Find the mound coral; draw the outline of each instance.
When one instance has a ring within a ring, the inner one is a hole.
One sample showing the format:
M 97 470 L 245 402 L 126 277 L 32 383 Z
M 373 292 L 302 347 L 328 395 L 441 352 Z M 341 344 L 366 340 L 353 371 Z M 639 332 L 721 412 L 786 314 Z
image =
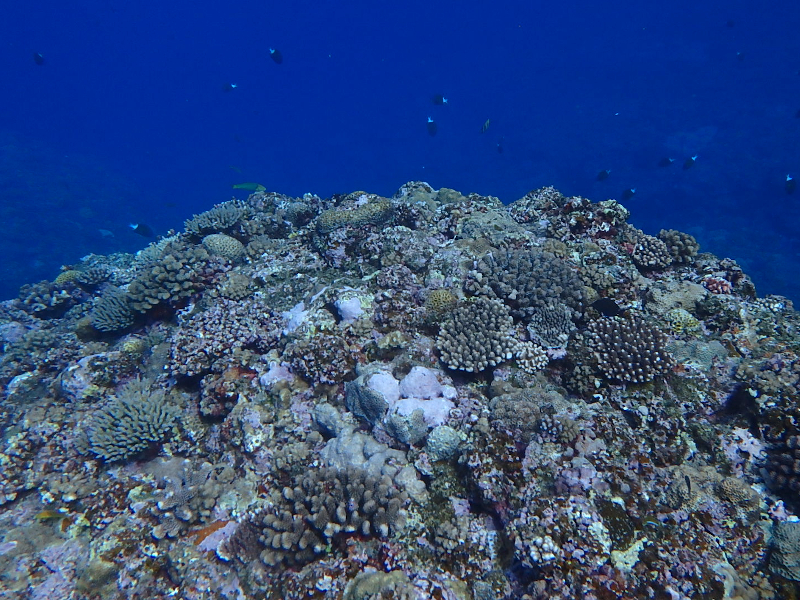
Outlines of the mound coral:
M 104 290 L 103 294 L 96 303 L 89 316 L 90 323 L 97 330 L 105 332 L 121 331 L 133 324 L 133 314 L 131 310 L 130 299 L 127 293 L 114 286 L 110 286 Z
M 604 317 L 590 323 L 585 334 L 586 344 L 592 351 L 602 373 L 607 379 L 635 383 L 644 383 L 652 380 L 658 375 L 666 373 L 671 369 L 673 361 L 666 349 L 667 336 L 657 329 L 647 324 L 641 316 L 635 315 L 629 318 Z
M 90 453 L 107 462 L 123 461 L 143 452 L 162 441 L 171 429 L 178 415 L 178 409 L 162 389 L 150 390 L 145 381 L 137 380 L 125 387 L 105 406 L 94 413 L 89 419 L 86 425 L 86 448 Z
M 255 517 L 252 522 L 260 531 L 259 539 L 262 545 L 261 560 L 269 566 L 303 564 L 326 552 L 335 537 L 353 535 L 387 537 L 392 530 L 402 527 L 405 517 L 403 506 L 407 499 L 405 492 L 400 491 L 388 477 L 374 477 L 359 469 L 352 468 L 344 471 L 328 468 L 311 471 L 297 480 L 293 486 L 284 488 L 276 498 L 274 508 Z
M 485 256 L 478 264 L 477 268 L 465 285 L 466 290 L 471 293 L 501 300 L 509 306 L 513 315 L 523 319 L 530 319 L 537 309 L 548 308 L 560 304 L 569 308 L 574 316 L 582 314 L 584 307 L 584 295 L 583 284 L 576 272 L 572 270 L 566 262 L 547 252 L 535 249 L 528 251 L 511 251 L 500 254 L 496 257 L 492 254 Z
M 436 344 L 441 354 L 443 362 L 450 368 L 470 372 L 478 372 L 512 358 L 516 347 L 516 342 L 513 336 L 513 319 L 508 308 L 497 300 L 480 297 L 473 302 L 465 303 L 453 311 L 449 319 L 442 324 Z
M 136 278 L 129 284 L 128 293 L 134 311 L 145 312 L 162 303 L 174 302 L 192 295 L 204 286 L 201 271 L 208 260 L 210 254 L 201 246 L 189 246 L 178 243 L 174 243 L 167 246 L 159 260 L 147 263 Z

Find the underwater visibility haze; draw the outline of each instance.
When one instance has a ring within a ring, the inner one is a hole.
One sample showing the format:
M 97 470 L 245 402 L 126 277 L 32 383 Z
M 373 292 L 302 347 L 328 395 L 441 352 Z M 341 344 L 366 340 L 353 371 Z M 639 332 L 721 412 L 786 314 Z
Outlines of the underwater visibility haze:
M 143 241 L 126 230 L 129 222 L 147 221 L 158 235 L 179 227 L 185 218 L 229 197 L 232 184 L 253 181 L 283 193 L 328 195 L 362 189 L 389 195 L 409 179 L 496 196 L 507 203 L 544 184 L 595 200 L 620 199 L 633 187 L 633 222 L 650 233 L 673 227 L 696 235 L 705 249 L 735 258 L 752 273 L 760 291 L 798 298 L 798 195 L 785 193 L 786 175 L 800 176 L 800 75 L 800 8 L 788 1 L 769 4 L 678 2 L 656 8 L 629 2 L 501 3 L 490 5 L 449 2 L 125 3 L 80 1 L 66 6 L 53 2 L 9 5 L 2 21 L 4 93 L 0 102 L 0 208 L 3 212 L 1 297 L 13 297 L 22 283 L 56 276 L 58 268 L 87 254 L 137 250 Z M 657 166 L 664 157 L 676 160 L 669 169 Z M 693 168 L 683 170 L 684 160 L 697 155 Z M 279 50 L 283 62 L 271 60 L 270 48 Z M 435 120 L 436 135 L 429 135 L 428 118 Z
M 420 2 L 117 2 L 43 2 L 4 5 L 0 28 L 0 485 L 0 597 L 40 599 L 250 599 L 443 600 L 780 599 L 800 594 L 800 319 L 792 304 L 800 299 L 800 4 L 793 2 Z

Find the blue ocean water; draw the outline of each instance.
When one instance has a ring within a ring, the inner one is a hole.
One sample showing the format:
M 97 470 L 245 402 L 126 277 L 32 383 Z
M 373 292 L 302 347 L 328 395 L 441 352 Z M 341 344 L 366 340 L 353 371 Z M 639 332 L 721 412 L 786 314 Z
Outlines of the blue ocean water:
M 184 219 L 243 192 L 231 189 L 235 183 L 256 182 L 281 193 L 327 195 L 361 189 L 388 195 L 409 180 L 498 196 L 507 203 L 544 184 L 596 200 L 621 197 L 625 188 L 636 188 L 635 197 L 623 203 L 634 212 L 630 222 L 650 233 L 671 227 L 695 234 L 704 250 L 734 258 L 753 276 L 760 294 L 777 293 L 799 300 L 800 192 L 786 193 L 786 174 L 800 178 L 800 6 L 797 2 L 564 2 L 309 2 L 135 2 L 77 0 L 70 3 L 45 1 L 5 5 L 0 23 L 2 90 L 0 97 L 0 298 L 13 297 L 22 283 L 54 278 L 60 267 L 87 254 L 137 250 L 147 242 L 128 228 L 130 222 L 145 222 L 158 233 L 181 228 Z M 283 53 L 281 65 L 270 59 L 270 47 Z M 436 136 L 428 135 L 427 118 L 436 121 Z M 657 166 L 664 156 L 676 159 L 670 167 Z M 448 99 L 443 106 L 431 101 L 439 93 Z M 612 171 L 605 181 L 596 180 L 603 168 Z M 683 169 L 685 159 L 697 155 L 694 166 Z

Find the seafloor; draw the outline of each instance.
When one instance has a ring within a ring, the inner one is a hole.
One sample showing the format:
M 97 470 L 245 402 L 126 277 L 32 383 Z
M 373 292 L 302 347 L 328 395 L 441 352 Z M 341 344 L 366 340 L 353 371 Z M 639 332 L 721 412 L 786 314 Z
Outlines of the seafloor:
M 732 261 L 701 252 L 692 236 L 669 229 L 651 237 L 627 223 L 628 211 L 613 199 L 597 203 L 542 188 L 505 207 L 496 199 L 415 183 L 406 184 L 390 199 L 363 192 L 325 199 L 256 192 L 245 201 L 231 200 L 186 221 L 185 229 L 134 254 L 89 255 L 54 279 L 23 287 L 17 299 L 1 303 L 0 598 L 367 599 L 721 599 L 796 598 L 800 576 L 800 476 L 800 339 L 792 303 L 781 296 L 758 298 L 752 280 Z

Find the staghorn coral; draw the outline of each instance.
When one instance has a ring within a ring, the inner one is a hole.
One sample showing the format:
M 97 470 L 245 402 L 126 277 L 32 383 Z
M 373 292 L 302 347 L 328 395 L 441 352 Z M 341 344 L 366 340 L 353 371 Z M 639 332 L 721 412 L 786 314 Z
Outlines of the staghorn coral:
M 408 496 L 396 487 L 389 477 L 373 477 L 361 469 L 351 468 L 343 471 L 330 468 L 313 469 L 295 480 L 294 484 L 273 495 L 274 508 L 254 516 L 250 522 L 260 530 L 260 539 L 262 546 L 261 559 L 267 566 L 290 565 L 302 565 L 324 554 L 336 536 L 358 535 L 388 537 L 390 532 L 403 526 L 405 515 L 403 508 Z
M 150 390 L 146 381 L 135 380 L 122 389 L 108 404 L 94 412 L 89 418 L 85 426 L 85 445 L 88 452 L 107 462 L 113 462 L 126 460 L 147 450 L 152 446 L 161 442 L 171 429 L 178 415 L 178 409 L 164 390 L 160 389 Z
M 96 303 L 89 315 L 90 324 L 97 330 L 105 332 L 111 332 L 123 330 L 133 325 L 133 315 L 128 294 L 115 286 L 109 286 L 104 290 L 103 294 Z
M 500 299 L 509 306 L 513 315 L 526 320 L 530 318 L 537 309 L 546 308 L 560 304 L 570 308 L 574 317 L 580 316 L 584 309 L 584 293 L 582 281 L 566 262 L 549 253 L 536 249 L 526 251 L 511 251 L 499 254 L 496 258 L 492 253 L 481 260 L 465 285 L 465 289 L 470 293 Z
M 650 381 L 658 375 L 666 374 L 671 368 L 673 361 L 666 349 L 667 337 L 659 330 L 647 324 L 641 316 L 635 315 L 628 318 L 614 317 L 603 317 L 590 323 L 585 334 L 585 342 L 593 353 L 600 371 L 607 379 L 635 383 L 642 383 Z
M 478 372 L 512 358 L 516 347 L 516 341 L 513 336 L 513 320 L 507 307 L 499 301 L 479 296 L 475 301 L 463 304 L 454 310 L 448 319 L 442 325 L 436 341 L 436 348 L 440 351 L 443 362 L 450 368 L 470 372 Z

